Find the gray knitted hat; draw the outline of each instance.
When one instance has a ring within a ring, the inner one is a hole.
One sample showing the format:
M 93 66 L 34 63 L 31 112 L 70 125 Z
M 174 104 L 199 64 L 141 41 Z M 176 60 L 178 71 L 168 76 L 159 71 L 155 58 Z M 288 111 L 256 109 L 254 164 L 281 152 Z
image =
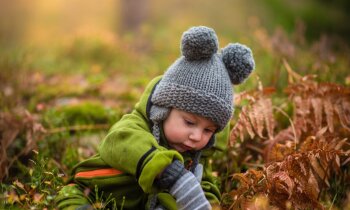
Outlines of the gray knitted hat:
M 238 43 L 229 45 L 222 49 L 221 54 L 217 54 L 218 46 L 218 39 L 213 29 L 202 26 L 189 28 L 189 30 L 183 33 L 181 45 L 182 56 L 175 61 L 168 69 L 159 83 L 152 96 L 151 100 L 154 106 L 151 110 L 150 116 L 153 121 L 161 120 L 165 119 L 170 108 L 175 108 L 211 119 L 215 124 L 219 126 L 219 130 L 223 129 L 231 118 L 233 109 L 233 95 L 232 84 L 238 84 L 244 81 L 252 71 L 255 65 L 251 50 L 247 47 Z

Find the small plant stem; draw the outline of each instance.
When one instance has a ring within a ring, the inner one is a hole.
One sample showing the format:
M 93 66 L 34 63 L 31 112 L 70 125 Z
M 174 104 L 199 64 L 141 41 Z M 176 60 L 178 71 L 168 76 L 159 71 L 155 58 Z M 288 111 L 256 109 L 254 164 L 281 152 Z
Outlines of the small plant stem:
M 290 122 L 294 137 L 294 149 L 296 152 L 297 148 L 296 149 L 297 142 L 297 137 L 293 121 L 291 119 L 285 111 L 284 111 L 280 108 L 276 106 L 273 106 L 274 110 L 275 109 L 285 116 L 289 121 Z
M 293 83 L 294 82 L 293 78 L 294 78 L 299 81 L 302 79 L 302 76 L 301 76 L 294 71 L 292 69 L 284 57 L 282 60 L 283 64 L 285 67 L 290 77 L 288 78 L 290 83 Z
M 338 194 L 338 192 L 337 192 L 334 197 L 333 199 L 330 207 L 329 210 L 331 210 L 335 201 Z

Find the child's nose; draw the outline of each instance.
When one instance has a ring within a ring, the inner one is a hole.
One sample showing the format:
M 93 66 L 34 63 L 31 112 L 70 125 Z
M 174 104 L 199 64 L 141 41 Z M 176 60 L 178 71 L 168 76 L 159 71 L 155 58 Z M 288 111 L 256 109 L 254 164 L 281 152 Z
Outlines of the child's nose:
M 201 141 L 203 133 L 200 129 L 194 129 L 191 133 L 189 137 L 191 139 L 189 140 L 197 141 Z

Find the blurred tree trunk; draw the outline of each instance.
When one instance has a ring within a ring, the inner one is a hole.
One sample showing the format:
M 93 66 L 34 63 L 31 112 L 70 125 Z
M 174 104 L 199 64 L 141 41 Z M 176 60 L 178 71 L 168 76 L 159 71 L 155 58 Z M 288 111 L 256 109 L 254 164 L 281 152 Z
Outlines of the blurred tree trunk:
M 121 13 L 120 11 L 121 17 L 121 31 L 124 32 L 137 32 L 140 27 L 145 20 L 147 19 L 148 13 L 148 0 L 121 0 Z

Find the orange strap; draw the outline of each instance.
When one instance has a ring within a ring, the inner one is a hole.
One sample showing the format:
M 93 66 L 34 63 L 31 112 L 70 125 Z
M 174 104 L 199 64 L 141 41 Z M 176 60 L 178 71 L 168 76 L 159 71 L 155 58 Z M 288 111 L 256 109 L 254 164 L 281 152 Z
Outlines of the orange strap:
M 102 176 L 108 176 L 119 175 L 123 173 L 123 172 L 113 168 L 108 168 L 106 169 L 100 169 L 89 171 L 78 172 L 75 176 L 75 178 L 90 178 Z

